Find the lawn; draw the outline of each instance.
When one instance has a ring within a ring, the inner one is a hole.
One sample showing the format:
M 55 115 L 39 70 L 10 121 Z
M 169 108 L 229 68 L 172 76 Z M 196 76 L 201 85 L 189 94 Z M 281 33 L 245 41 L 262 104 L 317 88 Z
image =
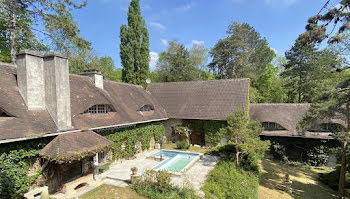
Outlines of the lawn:
M 190 146 L 190 148 L 188 149 L 177 149 L 176 144 L 171 142 L 167 142 L 162 145 L 162 149 L 174 150 L 189 151 L 193 152 L 204 153 L 210 150 L 210 149 L 197 146 Z
M 129 187 L 118 187 L 110 185 L 107 185 L 104 184 L 87 193 L 78 198 L 81 199 L 145 199 L 145 198 L 138 195 L 137 194 L 136 192 Z
M 263 160 L 261 165 L 262 171 L 260 182 L 259 191 L 259 199 L 288 199 L 297 198 L 320 199 L 329 199 L 336 198 L 336 192 L 331 189 L 317 180 L 319 175 L 317 173 L 322 171 L 306 169 L 295 167 L 269 160 Z M 283 187 L 282 183 L 287 172 L 290 176 L 290 178 L 293 182 L 292 187 L 294 193 L 293 197 L 284 191 L 282 191 Z

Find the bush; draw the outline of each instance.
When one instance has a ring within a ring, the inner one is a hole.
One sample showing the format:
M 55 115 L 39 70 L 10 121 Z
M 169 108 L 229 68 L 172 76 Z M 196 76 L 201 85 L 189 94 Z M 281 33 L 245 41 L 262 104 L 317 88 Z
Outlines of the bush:
M 327 173 L 323 173 L 319 174 L 319 180 L 323 183 L 329 186 L 330 187 L 335 190 L 338 190 L 339 177 L 340 173 L 340 166 L 338 166 L 334 171 Z M 350 174 L 348 173 L 346 173 L 345 180 L 345 189 L 349 189 L 350 187 Z
M 231 143 L 224 145 L 215 147 L 205 153 L 207 155 L 218 156 L 222 159 L 220 160 L 235 162 L 236 157 L 235 156 L 235 145 Z M 244 153 L 240 155 L 240 167 L 247 171 L 252 171 L 257 173 L 258 175 L 259 171 L 259 161 L 260 159 L 251 155 Z
M 195 194 L 193 189 L 189 186 L 185 186 L 185 188 L 181 188 L 171 185 L 171 174 L 165 171 L 160 171 L 148 170 L 142 175 L 140 180 L 135 183 L 134 187 L 135 191 L 140 195 L 148 198 L 157 199 L 177 199 L 181 198 L 192 199 L 196 199 L 198 198 Z
M 234 162 L 226 161 L 221 161 L 209 174 L 206 182 L 202 189 L 204 191 L 206 198 L 211 199 L 211 198 L 215 199 L 238 198 L 258 198 L 258 188 L 259 184 L 258 177 L 255 173 L 245 171 L 241 169 L 236 169 Z
M 187 140 L 180 140 L 182 141 L 177 141 L 176 144 L 177 149 L 189 149 L 189 145 L 190 146 Z

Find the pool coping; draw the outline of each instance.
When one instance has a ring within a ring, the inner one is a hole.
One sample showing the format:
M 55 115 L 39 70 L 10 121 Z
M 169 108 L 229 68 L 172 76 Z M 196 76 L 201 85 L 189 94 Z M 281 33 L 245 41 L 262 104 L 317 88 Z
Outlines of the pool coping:
M 194 164 L 198 162 L 198 161 L 201 157 L 203 155 L 202 153 L 187 151 L 183 151 L 167 149 L 162 149 L 158 151 L 169 151 L 178 152 L 194 154 L 198 155 L 187 165 L 179 172 L 166 171 L 169 173 L 173 175 L 180 176 L 185 172 L 191 168 Z M 156 170 L 155 167 L 156 167 L 160 164 L 161 164 L 165 161 L 169 159 L 170 158 L 164 158 L 161 162 L 152 168 L 152 170 Z M 150 159 L 155 159 L 153 160 L 161 159 L 153 156 L 150 156 L 145 158 Z

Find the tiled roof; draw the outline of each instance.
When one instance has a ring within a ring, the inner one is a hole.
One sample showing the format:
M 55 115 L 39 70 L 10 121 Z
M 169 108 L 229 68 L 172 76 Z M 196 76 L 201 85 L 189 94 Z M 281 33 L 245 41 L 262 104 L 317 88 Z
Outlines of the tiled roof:
M 282 103 L 280 104 L 250 104 L 250 119 L 254 120 L 258 120 L 262 122 L 272 122 L 276 123 L 280 125 L 293 134 L 297 134 L 296 130 L 297 124 L 300 120 L 302 120 L 305 115 L 310 108 L 310 104 L 294 104 Z
M 104 81 L 104 90 L 97 88 L 89 77 L 77 75 L 70 75 L 71 104 L 72 122 L 74 129 L 85 129 L 124 124 L 129 123 L 134 123 L 165 119 L 167 118 L 166 112 L 150 94 L 140 86 L 133 85 L 108 81 Z M 57 132 L 57 128 L 51 117 L 47 111 L 28 111 L 23 99 L 18 90 L 16 78 L 16 70 L 10 65 L 0 63 L 0 107 L 7 113 L 15 117 L 4 117 L 0 118 L 0 141 L 9 139 L 28 138 L 33 138 Z M 92 115 L 82 113 L 95 104 L 108 104 L 112 105 L 116 112 L 111 112 L 107 114 Z M 148 114 L 143 114 L 138 111 L 144 104 L 152 104 L 155 110 Z
M 273 122 L 279 124 L 287 130 L 270 131 L 266 130 L 260 135 L 268 136 L 295 137 L 309 138 L 320 139 L 334 139 L 329 135 L 332 133 L 328 133 L 318 132 L 320 133 L 312 132 L 297 132 L 297 126 L 298 122 L 302 120 L 311 106 L 310 104 L 303 104 L 282 103 L 278 104 L 250 104 L 250 113 L 249 115 L 251 120 L 258 120 L 261 122 Z
M 8 65 L 0 65 L 0 106 L 5 112 L 9 113 L 12 117 L 4 117 L 0 118 L 0 140 L 15 138 L 33 137 L 34 136 L 56 131 L 56 126 L 48 112 L 45 110 L 28 111 L 24 101 L 18 90 L 16 80 L 15 69 Z
M 52 161 L 55 161 L 59 163 L 63 163 L 81 159 L 87 156 L 91 156 L 98 152 L 100 152 L 110 147 L 114 144 L 113 142 L 96 133 L 92 131 L 83 131 L 85 132 L 70 133 L 59 135 L 56 137 L 40 151 L 40 156 L 41 156 Z
M 233 113 L 239 110 L 247 111 L 248 99 L 248 89 L 249 79 L 234 79 L 232 80 L 224 80 L 202 81 L 179 82 L 159 83 L 151 83 L 147 88 L 165 109 L 169 118 L 193 119 L 214 120 L 225 120 L 230 113 Z

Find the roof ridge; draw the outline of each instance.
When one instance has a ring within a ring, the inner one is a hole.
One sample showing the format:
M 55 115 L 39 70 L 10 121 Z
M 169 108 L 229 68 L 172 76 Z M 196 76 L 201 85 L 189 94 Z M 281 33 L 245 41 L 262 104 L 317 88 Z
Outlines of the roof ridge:
M 153 84 L 169 84 L 184 83 L 192 83 L 207 82 L 213 82 L 228 81 L 240 81 L 249 80 L 249 78 L 235 78 L 233 79 L 226 79 L 210 80 L 201 80 L 185 81 L 169 82 L 160 82 L 150 83 L 150 85 Z
M 123 82 L 119 82 L 110 80 L 104 79 L 104 81 L 116 84 L 120 84 L 132 86 L 144 88 L 140 85 L 132 84 Z

